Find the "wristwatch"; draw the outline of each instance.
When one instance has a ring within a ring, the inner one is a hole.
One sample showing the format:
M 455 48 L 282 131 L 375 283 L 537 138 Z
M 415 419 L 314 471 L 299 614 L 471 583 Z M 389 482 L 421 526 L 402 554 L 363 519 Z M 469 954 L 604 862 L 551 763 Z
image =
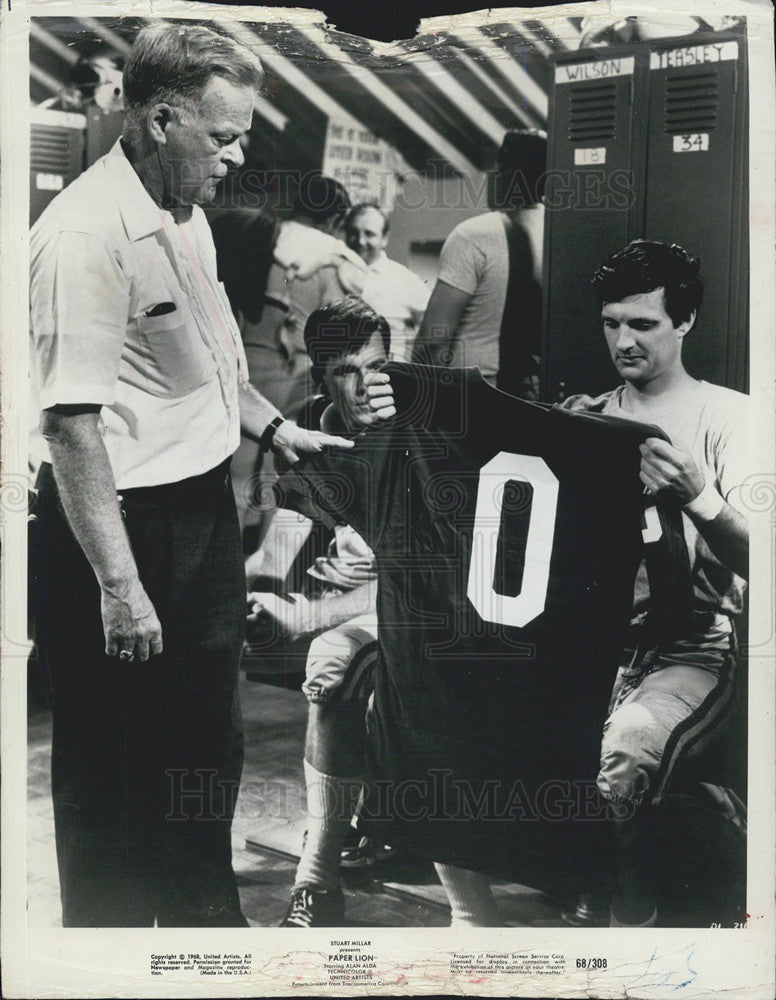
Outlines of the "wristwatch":
M 277 429 L 286 419 L 281 416 L 277 416 L 272 419 L 263 432 L 259 440 L 261 452 L 265 453 L 271 450 L 277 451 L 274 445 L 274 439 Z

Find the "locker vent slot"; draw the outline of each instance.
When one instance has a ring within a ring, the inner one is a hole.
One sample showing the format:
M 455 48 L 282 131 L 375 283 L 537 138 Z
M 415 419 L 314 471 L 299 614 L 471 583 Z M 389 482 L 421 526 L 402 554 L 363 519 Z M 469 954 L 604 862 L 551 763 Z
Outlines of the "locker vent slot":
M 664 126 L 665 133 L 674 134 L 697 132 L 707 132 L 716 128 L 718 116 L 719 93 L 717 69 L 699 74 L 669 74 L 665 81 Z
M 614 80 L 592 86 L 585 84 L 570 87 L 569 124 L 569 141 L 574 142 L 590 142 L 596 140 L 614 139 L 616 127 L 616 85 Z
M 30 167 L 32 172 L 58 173 L 67 174 L 71 168 L 71 140 L 72 130 L 65 130 L 57 126 L 52 126 L 33 124 L 31 130 L 30 157 Z

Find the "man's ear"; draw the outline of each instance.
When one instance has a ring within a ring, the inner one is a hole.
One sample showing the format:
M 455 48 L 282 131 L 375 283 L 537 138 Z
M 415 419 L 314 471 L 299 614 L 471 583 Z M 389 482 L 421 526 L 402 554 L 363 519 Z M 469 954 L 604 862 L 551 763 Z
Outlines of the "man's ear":
M 173 116 L 172 108 L 167 103 L 160 103 L 151 107 L 148 111 L 146 117 L 146 123 L 149 135 L 154 141 L 160 145 L 166 145 L 166 130 Z
M 697 314 L 697 310 L 693 310 L 688 319 L 679 325 L 678 330 L 682 338 L 691 330 L 694 325 Z

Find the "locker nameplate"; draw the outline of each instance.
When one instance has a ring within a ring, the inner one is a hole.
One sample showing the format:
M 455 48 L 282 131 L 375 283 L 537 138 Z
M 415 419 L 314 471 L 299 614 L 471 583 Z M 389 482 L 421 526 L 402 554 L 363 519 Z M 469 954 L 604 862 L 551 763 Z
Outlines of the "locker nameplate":
M 52 191 L 59 191 L 63 190 L 64 184 L 64 179 L 61 174 L 40 173 L 36 173 L 35 178 L 35 185 L 37 190 Z
M 556 66 L 555 73 L 555 84 L 561 84 L 604 79 L 620 76 L 633 75 L 635 59 L 631 56 L 626 57 L 605 59 Z
M 695 134 L 689 134 L 675 135 L 673 138 L 673 152 L 685 152 L 708 151 L 709 147 L 709 133 L 697 133 Z
M 596 148 L 574 148 L 574 166 L 595 165 L 606 164 L 606 147 L 598 147 Z
M 679 48 L 660 51 L 654 51 L 650 53 L 650 70 L 656 70 L 671 68 L 679 68 L 738 59 L 738 44 L 735 40 L 727 42 Z

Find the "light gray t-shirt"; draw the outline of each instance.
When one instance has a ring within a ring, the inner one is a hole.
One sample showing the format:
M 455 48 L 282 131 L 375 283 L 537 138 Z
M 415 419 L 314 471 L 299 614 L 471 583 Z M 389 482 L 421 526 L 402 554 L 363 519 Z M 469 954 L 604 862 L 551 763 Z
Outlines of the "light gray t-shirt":
M 453 347 L 452 367 L 477 366 L 486 378 L 494 380 L 499 368 L 499 340 L 509 277 L 509 253 L 505 227 L 508 218 L 502 212 L 491 212 L 463 221 L 450 233 L 441 251 L 439 280 L 472 296 L 463 311 Z M 542 240 L 544 206 L 538 205 L 520 212 L 517 222 L 526 232 L 532 248 L 537 280 L 541 281 Z
M 740 487 L 751 473 L 748 451 L 749 399 L 745 394 L 699 380 L 679 406 L 650 415 L 648 422 L 659 426 L 672 441 L 686 445 L 704 477 L 729 504 L 747 516 Z M 745 581 L 723 566 L 712 553 L 690 518 L 683 514 L 684 532 L 691 564 L 696 606 L 699 610 L 712 611 L 735 615 L 742 611 Z M 620 407 L 623 386 L 590 402 L 586 408 L 625 419 L 643 419 Z M 634 595 L 634 614 L 646 609 L 649 599 L 649 587 L 643 563 L 637 578 Z M 570 397 L 563 405 L 575 408 L 575 397 Z

